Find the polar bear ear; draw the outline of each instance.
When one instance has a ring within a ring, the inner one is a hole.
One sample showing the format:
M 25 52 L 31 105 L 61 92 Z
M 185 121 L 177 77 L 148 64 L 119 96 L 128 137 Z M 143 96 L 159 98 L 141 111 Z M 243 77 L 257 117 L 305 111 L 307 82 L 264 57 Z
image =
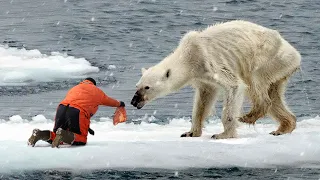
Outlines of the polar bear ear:
M 142 75 L 143 74 L 145 73 L 147 69 L 145 68 L 141 68 Z

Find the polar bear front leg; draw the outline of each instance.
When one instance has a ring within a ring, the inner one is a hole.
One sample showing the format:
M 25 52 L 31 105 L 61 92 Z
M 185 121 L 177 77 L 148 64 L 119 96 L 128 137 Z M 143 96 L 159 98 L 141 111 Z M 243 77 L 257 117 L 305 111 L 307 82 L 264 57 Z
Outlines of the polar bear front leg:
M 237 118 L 240 113 L 240 111 L 242 107 L 244 93 L 242 89 L 238 87 L 233 87 L 229 88 L 226 88 L 225 91 L 224 104 L 223 108 L 222 117 L 221 117 L 224 129 L 224 132 L 223 132 L 219 134 L 215 134 L 211 137 L 214 139 L 218 139 L 235 138 L 237 135 L 236 129 L 239 125 Z
M 205 85 L 203 85 L 198 88 L 197 89 L 195 93 L 193 110 L 192 119 L 192 126 L 190 131 L 182 134 L 181 137 L 197 137 L 201 136 L 202 133 L 203 123 L 205 119 L 209 114 L 212 107 L 215 102 L 218 89 L 213 86 Z

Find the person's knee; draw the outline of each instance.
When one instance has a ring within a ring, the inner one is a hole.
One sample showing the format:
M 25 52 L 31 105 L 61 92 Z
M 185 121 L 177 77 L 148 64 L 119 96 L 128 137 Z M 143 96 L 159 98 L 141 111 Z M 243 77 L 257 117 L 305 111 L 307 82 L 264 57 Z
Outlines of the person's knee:
M 87 142 L 87 136 L 79 135 L 80 134 L 75 134 L 74 142 L 78 142 L 85 143 Z

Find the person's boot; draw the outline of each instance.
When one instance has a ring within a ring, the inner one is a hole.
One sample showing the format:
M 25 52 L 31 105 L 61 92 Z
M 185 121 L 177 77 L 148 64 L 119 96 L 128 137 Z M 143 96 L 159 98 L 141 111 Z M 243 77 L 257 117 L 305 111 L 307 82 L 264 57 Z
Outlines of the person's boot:
M 57 147 L 57 149 L 59 145 L 63 142 L 63 143 L 72 144 L 74 140 L 75 136 L 74 133 L 73 133 L 69 131 L 61 129 L 63 128 L 58 128 L 58 130 L 56 132 L 56 136 L 52 143 L 52 148 Z
M 50 139 L 51 132 L 48 130 L 44 130 L 42 131 L 38 129 L 33 129 L 31 137 L 28 140 L 28 145 L 31 145 L 33 147 L 35 146 L 36 142 L 40 140 L 47 141 Z

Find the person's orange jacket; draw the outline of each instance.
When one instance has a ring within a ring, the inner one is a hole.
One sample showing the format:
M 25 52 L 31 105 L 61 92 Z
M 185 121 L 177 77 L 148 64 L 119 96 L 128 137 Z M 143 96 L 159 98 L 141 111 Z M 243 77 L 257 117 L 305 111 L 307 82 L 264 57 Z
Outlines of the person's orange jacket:
M 71 106 L 77 108 L 81 110 L 85 113 L 88 118 L 88 119 L 96 113 L 99 105 L 102 105 L 114 107 L 118 107 L 120 106 L 120 102 L 112 98 L 107 96 L 103 91 L 94 85 L 91 81 L 85 80 L 79 84 L 70 89 L 67 94 L 64 100 L 61 101 L 60 104 L 67 105 L 69 104 Z

